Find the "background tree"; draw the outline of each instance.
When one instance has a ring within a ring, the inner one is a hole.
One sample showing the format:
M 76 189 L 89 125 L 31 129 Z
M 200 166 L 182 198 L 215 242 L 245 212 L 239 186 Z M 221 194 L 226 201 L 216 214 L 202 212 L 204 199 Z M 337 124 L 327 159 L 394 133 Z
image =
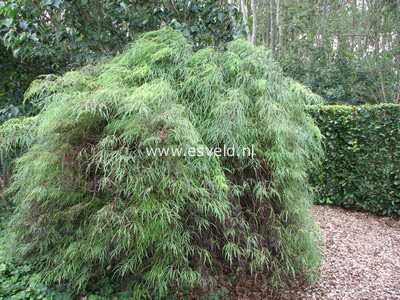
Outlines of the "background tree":
M 30 111 L 21 107 L 21 95 L 33 78 L 40 74 L 62 72 L 120 51 L 140 33 L 168 24 L 181 31 L 198 49 L 207 45 L 222 47 L 224 43 L 240 36 L 243 28 L 250 42 L 267 46 L 272 50 L 286 73 L 309 87 L 315 92 L 323 96 L 328 103 L 345 103 L 354 104 L 388 102 L 398 103 L 400 99 L 399 86 L 399 36 L 400 12 L 398 0 L 383 0 L 314 1 L 308 0 L 222 0 L 218 1 L 204 0 L 179 0 L 169 1 L 129 0 L 120 2 L 107 0 L 76 0 L 72 1 L 56 0 L 31 1 L 25 0 L 0 1 L 1 48 L 3 79 L 0 87 L 1 113 L 0 120 Z
M 245 23 L 248 36 L 258 44 L 266 45 L 273 51 L 287 74 L 310 87 L 313 91 L 323 96 L 328 103 L 349 103 L 354 104 L 388 102 L 398 103 L 400 99 L 399 88 L 399 51 L 400 9 L 398 1 L 387 0 L 317 1 L 260 0 L 256 2 L 256 6 L 249 10 L 249 3 L 244 0 L 240 1 Z M 255 25 L 255 29 L 250 30 L 251 24 Z M 243 4 L 248 5 L 243 9 Z
M 60 73 L 88 63 L 105 56 L 111 56 L 120 51 L 139 34 L 167 24 L 181 31 L 197 49 L 209 45 L 219 48 L 226 42 L 235 38 L 241 34 L 240 15 L 234 5 L 228 2 L 222 3 L 209 0 L 187 1 L 170 1 L 128 0 L 124 1 L 82 0 L 65 1 L 61 0 L 29 1 L 25 0 L 0 1 L 0 39 L 1 43 L 0 54 L 3 58 L 0 68 L 7 71 L 3 74 L 6 78 L 0 87 L 1 107 L 6 107 L 0 118 L 5 119 L 18 114 L 21 110 L 22 94 L 34 77 L 40 74 L 53 73 Z

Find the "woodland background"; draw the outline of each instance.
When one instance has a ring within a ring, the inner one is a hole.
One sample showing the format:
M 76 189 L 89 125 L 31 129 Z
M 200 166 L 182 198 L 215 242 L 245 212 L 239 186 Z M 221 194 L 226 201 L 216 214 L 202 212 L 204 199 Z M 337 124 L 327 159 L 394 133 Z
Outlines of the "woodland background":
M 107 56 L 112 56 L 123 50 L 125 46 L 143 32 L 169 25 L 183 32 L 197 49 L 211 44 L 216 48 L 223 47 L 226 42 L 244 35 L 251 43 L 268 47 L 280 63 L 285 73 L 309 87 L 331 104 L 398 103 L 400 99 L 399 86 L 399 22 L 400 10 L 398 0 L 301 1 L 271 0 L 212 1 L 208 0 L 190 1 L 186 0 L 156 1 L 135 0 L 131 1 L 77 0 L 72 1 L 54 0 L 35 1 L 15 0 L 0 2 L 0 121 L 20 115 L 30 115 L 37 112 L 29 105 L 22 106 L 23 94 L 33 79 L 42 74 L 59 74 Z

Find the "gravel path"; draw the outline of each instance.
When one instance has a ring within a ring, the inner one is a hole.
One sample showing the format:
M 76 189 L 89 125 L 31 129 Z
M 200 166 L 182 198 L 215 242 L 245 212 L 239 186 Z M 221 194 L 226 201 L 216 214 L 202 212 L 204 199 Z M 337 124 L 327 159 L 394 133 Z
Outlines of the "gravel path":
M 390 218 L 380 217 L 364 213 L 347 211 L 341 208 L 329 206 L 317 206 L 313 215 L 320 226 L 325 242 L 323 249 L 324 262 L 322 268 L 322 278 L 318 284 L 291 291 L 287 298 L 295 300 L 308 299 L 325 300 L 391 300 L 400 299 L 400 222 Z

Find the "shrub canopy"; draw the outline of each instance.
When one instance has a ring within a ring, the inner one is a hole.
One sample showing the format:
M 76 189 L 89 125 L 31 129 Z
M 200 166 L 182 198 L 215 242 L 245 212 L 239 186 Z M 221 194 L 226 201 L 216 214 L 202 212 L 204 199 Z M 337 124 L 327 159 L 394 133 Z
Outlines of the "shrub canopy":
M 206 282 L 228 265 L 236 272 L 255 275 L 265 273 L 275 287 L 302 274 L 312 279 L 319 262 L 316 227 L 308 212 L 313 199 L 306 172 L 320 156 L 320 132 L 305 110 L 307 103 L 318 101 L 318 97 L 288 78 L 284 77 L 267 49 L 254 47 L 242 40 L 229 43 L 223 52 L 208 48 L 194 52 L 180 33 L 165 28 L 144 35 L 113 60 L 87 66 L 59 77 L 51 76 L 34 81 L 25 98 L 43 110 L 35 119 L 29 119 L 29 139 L 21 139 L 27 151 L 15 162 L 13 181 L 7 192 L 16 202 L 16 211 L 11 224 L 16 254 L 36 263 L 45 280 L 52 282 L 68 282 L 73 289 L 82 289 L 104 283 L 105 278 L 132 287 L 138 298 L 163 296 L 172 284 L 193 285 Z M 239 149 L 254 146 L 255 157 L 179 156 L 147 156 L 146 149 L 150 147 L 187 149 L 191 147 L 210 149 L 225 145 Z M 24 127 L 13 122 L 3 125 L 2 131 Z

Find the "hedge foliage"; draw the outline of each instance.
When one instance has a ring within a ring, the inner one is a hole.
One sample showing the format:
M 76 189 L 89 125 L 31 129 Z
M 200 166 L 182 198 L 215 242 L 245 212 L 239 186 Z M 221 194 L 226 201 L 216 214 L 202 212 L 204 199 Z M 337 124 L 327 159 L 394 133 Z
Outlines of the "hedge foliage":
M 326 155 L 319 173 L 312 178 L 319 190 L 322 202 L 334 203 L 347 207 L 370 211 L 382 215 L 400 215 L 400 106 L 392 104 L 384 104 L 369 106 L 324 106 L 314 107 L 311 111 L 320 128 L 322 133 L 325 137 L 325 149 Z

